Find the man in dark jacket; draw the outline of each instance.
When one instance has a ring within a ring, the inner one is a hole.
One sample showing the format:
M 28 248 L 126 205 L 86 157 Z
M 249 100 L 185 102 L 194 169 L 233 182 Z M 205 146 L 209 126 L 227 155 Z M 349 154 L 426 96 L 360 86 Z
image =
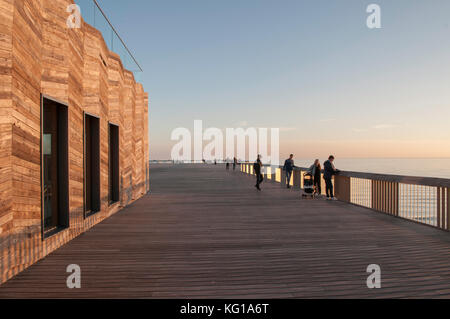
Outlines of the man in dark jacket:
M 294 167 L 294 163 L 293 159 L 294 155 L 292 153 L 289 158 L 285 161 L 284 166 L 283 168 L 286 174 L 286 180 L 287 188 L 290 188 L 290 183 Z
M 338 173 L 340 171 L 335 168 L 335 167 L 333 163 L 335 158 L 332 154 L 324 164 L 324 177 L 326 184 L 326 190 L 327 198 L 330 200 L 335 200 L 333 189 L 332 177 Z
M 263 182 L 262 169 L 261 155 L 258 155 L 257 159 L 253 166 L 257 181 L 255 187 L 260 191 L 261 191 L 260 184 Z

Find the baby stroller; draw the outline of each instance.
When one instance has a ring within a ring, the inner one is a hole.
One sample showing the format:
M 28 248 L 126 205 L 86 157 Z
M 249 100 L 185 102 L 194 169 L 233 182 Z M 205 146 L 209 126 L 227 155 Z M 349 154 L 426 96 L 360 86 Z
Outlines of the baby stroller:
M 303 176 L 304 191 L 302 195 L 303 198 L 306 198 L 310 196 L 314 199 L 315 197 L 315 191 L 314 186 L 313 177 L 311 173 L 305 173 Z

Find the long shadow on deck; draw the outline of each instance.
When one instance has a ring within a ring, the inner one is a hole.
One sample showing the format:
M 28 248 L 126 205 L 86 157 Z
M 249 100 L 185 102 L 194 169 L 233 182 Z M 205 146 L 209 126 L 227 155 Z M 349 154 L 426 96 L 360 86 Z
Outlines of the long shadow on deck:
M 187 165 L 182 166 L 154 165 L 151 169 L 152 194 L 138 201 L 52 254 L 0 287 L 0 298 L 22 297 L 81 298 L 224 298 L 379 297 L 450 297 L 450 233 L 405 221 L 358 207 L 339 202 L 301 200 L 298 192 L 282 189 L 279 184 L 265 182 L 262 192 L 255 191 L 253 178 L 237 172 L 227 171 L 221 166 Z M 66 287 L 66 266 L 77 263 L 82 269 L 82 289 L 71 290 Z M 379 264 L 382 271 L 382 289 L 370 290 L 366 285 L 368 264 Z

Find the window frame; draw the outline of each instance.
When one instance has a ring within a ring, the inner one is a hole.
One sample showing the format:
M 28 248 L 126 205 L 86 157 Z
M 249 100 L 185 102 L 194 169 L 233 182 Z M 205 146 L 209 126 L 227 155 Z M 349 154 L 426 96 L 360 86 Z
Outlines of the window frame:
M 108 123 L 108 207 L 112 206 L 120 201 L 120 125 L 110 121 Z M 117 130 L 117 151 L 116 149 L 117 157 L 116 159 L 117 163 L 117 169 L 116 186 L 117 198 L 112 199 L 111 190 L 111 167 L 112 163 L 111 154 L 111 127 L 115 127 Z
M 95 114 L 83 111 L 83 116 L 83 212 L 84 220 L 100 212 L 101 212 L 101 158 L 101 118 Z M 86 121 L 87 117 L 93 118 L 98 121 L 98 183 L 98 206 L 96 210 L 92 210 L 87 211 L 86 201 L 87 199 L 87 176 L 86 172 L 87 166 L 87 146 L 86 125 Z
M 40 181 L 40 186 L 41 192 L 40 196 L 41 220 L 41 237 L 43 241 L 69 228 L 70 228 L 69 184 L 69 148 L 68 141 L 69 137 L 68 112 L 68 104 L 50 96 L 42 93 L 40 95 Z M 58 146 L 58 181 L 58 225 L 57 225 L 49 229 L 45 229 L 44 202 L 44 140 L 43 135 L 44 129 L 44 108 L 45 100 L 59 105 L 58 114 L 58 125 L 63 125 L 63 127 L 58 129 L 58 142 L 63 138 L 64 149 L 61 149 L 59 144 Z

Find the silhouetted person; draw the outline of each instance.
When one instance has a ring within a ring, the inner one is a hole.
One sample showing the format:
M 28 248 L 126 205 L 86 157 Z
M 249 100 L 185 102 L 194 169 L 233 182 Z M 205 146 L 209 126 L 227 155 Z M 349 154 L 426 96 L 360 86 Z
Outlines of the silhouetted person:
M 321 193 L 321 167 L 319 159 L 316 159 L 313 165 L 309 168 L 308 172 L 313 176 L 313 181 L 316 194 L 320 195 Z
M 294 167 L 294 163 L 293 159 L 294 155 L 292 153 L 289 158 L 285 161 L 283 169 L 285 170 L 287 188 L 290 188 L 290 183 Z
M 233 163 L 233 170 L 236 170 L 237 160 L 236 156 L 235 158 L 234 156 Z
M 333 163 L 335 158 L 332 154 L 324 164 L 324 177 L 326 184 L 326 194 L 328 199 L 331 200 L 335 200 L 333 187 L 332 178 L 335 175 L 339 172 L 335 167 Z
M 260 185 L 263 181 L 264 179 L 262 173 L 262 166 L 261 157 L 262 156 L 258 155 L 257 159 L 253 166 L 256 177 L 256 183 L 255 187 L 260 191 L 261 191 Z
M 226 169 L 229 170 L 230 168 L 230 164 L 227 160 L 226 165 Z

